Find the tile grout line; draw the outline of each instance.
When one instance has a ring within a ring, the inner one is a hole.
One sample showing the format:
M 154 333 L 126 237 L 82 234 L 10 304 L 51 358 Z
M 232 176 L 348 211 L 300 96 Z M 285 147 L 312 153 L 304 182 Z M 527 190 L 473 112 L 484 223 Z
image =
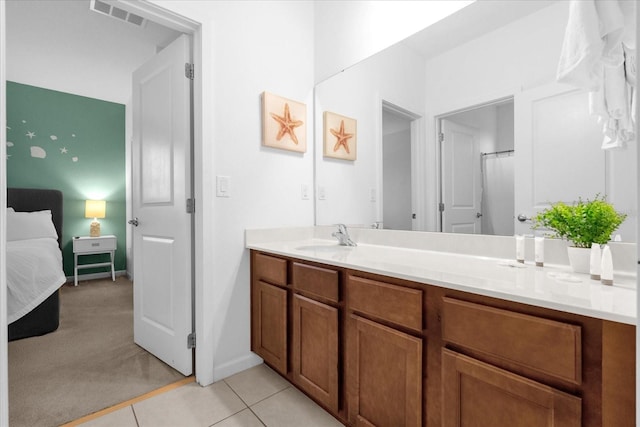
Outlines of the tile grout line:
M 277 394 L 282 392 L 291 387 L 291 385 L 288 385 L 283 389 L 271 394 L 264 398 L 256 402 L 251 405 L 248 404 L 225 379 L 222 380 L 232 391 L 243 403 L 250 412 L 254 415 L 263 426 L 267 427 L 265 423 L 255 412 L 251 407 Z M 237 413 L 242 412 L 241 410 Z M 235 415 L 238 413 L 234 414 Z

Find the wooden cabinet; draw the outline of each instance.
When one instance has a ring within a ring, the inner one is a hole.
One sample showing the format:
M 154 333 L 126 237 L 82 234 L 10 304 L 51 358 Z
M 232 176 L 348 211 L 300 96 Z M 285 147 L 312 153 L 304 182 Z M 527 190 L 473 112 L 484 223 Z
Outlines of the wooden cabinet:
M 287 337 L 287 298 L 286 281 L 287 269 L 286 260 L 258 253 L 252 253 L 251 309 L 252 313 L 252 349 L 276 370 L 283 374 L 287 373 L 288 354 Z
M 293 290 L 292 305 L 292 374 L 294 383 L 310 396 L 334 413 L 338 413 L 340 405 L 339 398 L 339 362 L 340 358 L 339 341 L 339 304 L 340 298 L 339 273 L 335 270 L 298 262 L 292 262 L 292 286 Z
M 539 377 L 550 376 L 558 380 L 580 385 L 582 381 L 582 350 L 581 327 L 576 325 L 524 314 L 517 312 L 445 297 L 443 301 L 443 317 L 442 332 L 444 341 L 488 356 L 498 360 L 500 364 L 512 370 L 526 375 L 530 371 L 537 373 Z
M 349 406 L 348 411 L 350 424 L 358 426 L 422 426 L 422 340 L 394 329 L 352 314 L 351 318 L 353 331 L 348 344 L 349 357 L 347 386 Z
M 293 326 L 292 349 L 293 356 L 292 365 L 292 371 L 294 382 L 302 389 L 337 414 L 339 408 L 338 379 L 338 309 L 334 307 L 313 300 L 294 293 L 293 298 L 293 312 L 292 316 Z
M 631 427 L 635 425 L 635 367 L 634 326 L 373 274 L 251 251 L 252 349 L 267 363 L 347 426 L 491 427 L 498 426 L 547 427 Z
M 423 291 L 354 275 L 349 275 L 347 281 L 347 308 L 349 315 L 349 328 L 347 338 L 347 377 L 348 415 L 349 423 L 358 426 L 422 426 L 422 379 L 423 341 L 421 337 L 423 318 Z
M 464 355 L 446 348 L 442 348 L 442 414 L 443 426 L 449 427 L 510 425 L 516 427 L 577 427 L 582 426 L 582 402 L 580 398 L 561 391 L 547 383 L 541 383 L 535 379 L 573 387 L 582 385 L 582 331 L 581 326 L 449 297 L 443 297 L 442 302 L 442 336 L 444 343 L 470 355 Z
M 443 427 L 463 427 L 467 426 L 482 427 L 508 426 L 513 427 L 578 427 L 582 426 L 581 415 L 581 399 L 563 392 L 452 351 L 443 348 L 442 353 L 442 365 Z
M 255 309 L 254 313 L 255 328 L 253 350 L 275 369 L 283 374 L 287 374 L 287 292 L 283 289 L 258 280 L 255 290 Z

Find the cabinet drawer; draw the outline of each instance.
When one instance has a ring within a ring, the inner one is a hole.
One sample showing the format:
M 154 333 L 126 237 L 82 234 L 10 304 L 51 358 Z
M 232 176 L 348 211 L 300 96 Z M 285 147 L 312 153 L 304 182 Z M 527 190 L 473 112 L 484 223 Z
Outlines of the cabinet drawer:
M 515 364 L 578 385 L 582 382 L 581 327 L 524 314 L 444 297 L 443 308 L 442 336 L 444 341 L 489 355 L 510 364 Z
M 116 236 L 104 236 L 97 238 L 81 237 L 72 239 L 73 245 L 73 252 L 76 253 L 83 252 L 81 253 L 100 252 L 110 251 L 116 249 Z
M 339 302 L 338 272 L 333 270 L 308 265 L 295 262 L 292 269 L 292 282 L 294 289 L 306 292 L 315 296 L 323 298 L 335 302 Z
M 443 348 L 442 353 L 442 401 L 443 427 L 455 427 L 469 425 L 481 427 L 508 426 L 577 427 L 582 426 L 582 399 L 566 393 L 452 351 Z
M 254 260 L 254 270 L 255 278 L 273 284 L 281 286 L 287 286 L 287 261 L 279 258 L 258 253 L 256 253 Z
M 347 286 L 347 304 L 349 309 L 364 314 L 370 315 L 383 320 L 418 331 L 422 331 L 422 291 L 414 289 L 349 275 Z

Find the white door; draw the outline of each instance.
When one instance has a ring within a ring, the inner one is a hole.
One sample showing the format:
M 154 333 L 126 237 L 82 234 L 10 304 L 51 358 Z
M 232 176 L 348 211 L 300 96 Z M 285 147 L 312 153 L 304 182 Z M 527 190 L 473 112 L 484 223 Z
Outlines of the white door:
M 516 234 L 532 234 L 530 221 L 519 221 L 516 217 L 530 218 L 551 204 L 560 201 L 571 204 L 579 198 L 592 199 L 598 192 L 602 196 L 606 194 L 606 153 L 600 148 L 603 137 L 600 127 L 595 118 L 589 114 L 588 93 L 566 85 L 555 83 L 528 90 L 514 96 L 515 162 L 514 166 L 515 206 L 514 230 Z
M 473 234 L 481 234 L 481 206 L 480 153 L 476 145 L 476 135 L 472 128 L 442 118 L 440 130 L 443 135 L 441 145 L 441 185 L 443 209 L 442 214 L 442 231 L 447 232 Z
M 192 351 L 187 344 L 188 336 L 192 331 L 192 288 L 191 245 L 192 233 L 191 216 L 186 209 L 187 199 L 191 198 L 191 120 L 190 81 L 185 75 L 185 63 L 190 63 L 190 46 L 188 37 L 183 35 L 133 73 L 133 118 L 132 181 L 133 214 L 137 223 L 133 228 L 134 306 L 134 342 L 186 376 L 193 372 Z

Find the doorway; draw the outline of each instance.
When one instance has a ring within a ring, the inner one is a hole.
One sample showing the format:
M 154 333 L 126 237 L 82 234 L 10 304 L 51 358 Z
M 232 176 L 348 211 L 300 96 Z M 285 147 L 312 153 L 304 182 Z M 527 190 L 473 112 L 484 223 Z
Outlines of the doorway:
M 196 23 L 185 18 L 184 19 L 159 7 L 150 4 L 135 2 L 122 2 L 118 4 L 124 8 L 131 9 L 140 15 L 146 18 L 159 19 L 160 25 L 167 25 L 177 31 L 187 33 L 193 35 L 199 40 L 199 28 Z M 2 402 L 6 402 L 6 395 L 4 392 L 6 388 L 0 389 L 0 407 L 4 408 Z M 191 48 L 194 52 L 194 60 L 198 61 L 201 55 L 199 51 L 193 48 L 193 44 Z M 0 36 L 4 41 L 4 32 L 6 27 L 3 24 L 2 33 Z M 117 61 L 119 58 L 103 58 L 109 61 Z M 103 84 L 103 81 L 95 81 L 91 84 Z M 55 21 L 55 14 L 53 18 L 49 17 L 50 21 Z M 5 63 L 4 51 L 2 59 Z M 4 181 L 2 191 L 5 192 Z M 128 192 L 128 198 L 130 201 L 130 192 Z M 4 323 L 3 329 L 6 329 L 6 323 Z M 6 363 L 6 359 L 3 359 L 3 363 Z M 83 77 L 78 80 L 85 80 Z M 3 80 L 7 77 L 3 75 Z M 2 381 L 6 380 L 3 376 Z M 87 1 L 82 3 L 90 3 Z M 130 81 L 128 84 L 130 89 Z M 6 283 L 2 282 L 3 286 Z M 130 183 L 130 179 L 127 181 Z M 1 323 L 7 320 L 3 320 Z
M 420 116 L 383 100 L 382 107 L 382 216 L 382 228 L 397 230 L 414 230 L 415 208 L 414 195 L 416 190 L 414 170 L 412 166 L 414 159 L 412 155 L 414 145 L 417 138 L 415 134 L 415 122 Z
M 438 139 L 440 146 L 440 200 L 439 207 L 441 231 L 455 233 L 502 235 L 513 235 L 514 195 L 514 116 L 513 99 L 509 98 L 473 107 L 438 117 Z

